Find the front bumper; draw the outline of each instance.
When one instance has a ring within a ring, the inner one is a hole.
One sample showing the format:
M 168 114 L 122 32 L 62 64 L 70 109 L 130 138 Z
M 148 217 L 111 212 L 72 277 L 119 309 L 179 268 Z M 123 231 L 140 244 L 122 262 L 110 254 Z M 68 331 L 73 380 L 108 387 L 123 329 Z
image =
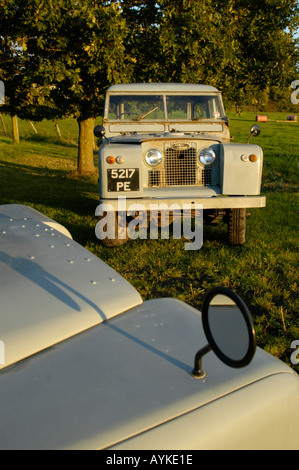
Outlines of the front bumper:
M 98 216 L 103 215 L 103 212 L 112 212 L 135 211 L 166 210 L 193 209 L 226 209 L 249 208 L 261 208 L 266 206 L 266 196 L 219 196 L 214 197 L 178 198 L 130 198 L 120 197 L 116 199 L 102 199 L 96 209 L 95 215 Z

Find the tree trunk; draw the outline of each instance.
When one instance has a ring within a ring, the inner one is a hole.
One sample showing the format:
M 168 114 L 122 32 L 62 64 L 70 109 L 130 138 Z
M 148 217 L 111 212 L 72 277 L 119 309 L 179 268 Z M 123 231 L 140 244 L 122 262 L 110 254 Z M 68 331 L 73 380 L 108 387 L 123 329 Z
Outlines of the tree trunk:
M 19 132 L 17 116 L 15 114 L 13 117 L 12 115 L 12 120 L 13 136 L 13 140 L 15 144 L 19 144 Z
M 95 172 L 94 159 L 94 153 L 93 155 L 94 147 L 94 136 L 93 132 L 95 119 L 93 118 L 87 118 L 89 119 L 82 120 L 78 119 L 79 129 L 79 139 L 78 158 L 78 162 L 77 169 L 79 174 L 86 174 Z

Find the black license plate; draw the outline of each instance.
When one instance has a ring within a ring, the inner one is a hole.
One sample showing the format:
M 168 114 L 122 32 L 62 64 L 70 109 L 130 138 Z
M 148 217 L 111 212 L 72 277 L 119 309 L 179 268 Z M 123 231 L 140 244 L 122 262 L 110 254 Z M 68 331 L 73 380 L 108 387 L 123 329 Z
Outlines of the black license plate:
M 114 168 L 107 170 L 108 186 L 108 191 L 111 192 L 136 191 L 140 190 L 139 189 L 139 168 Z

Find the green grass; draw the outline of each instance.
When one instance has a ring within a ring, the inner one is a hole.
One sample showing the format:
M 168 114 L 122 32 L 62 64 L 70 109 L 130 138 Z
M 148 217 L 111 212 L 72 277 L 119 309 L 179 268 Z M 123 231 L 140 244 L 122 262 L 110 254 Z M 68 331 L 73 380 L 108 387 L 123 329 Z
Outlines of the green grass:
M 237 291 L 244 299 L 252 312 L 256 328 L 258 345 L 289 364 L 298 372 L 298 366 L 290 364 L 291 346 L 292 341 L 299 338 L 298 301 L 298 175 L 299 153 L 299 122 L 277 122 L 286 119 L 286 113 L 268 114 L 268 123 L 259 123 L 262 131 L 259 137 L 250 140 L 263 147 L 265 160 L 263 180 L 263 191 L 267 197 L 267 207 L 262 209 L 253 209 L 247 221 L 247 241 L 243 247 L 229 246 L 226 241 L 226 226 L 204 227 L 204 246 L 198 251 L 184 251 L 184 240 L 131 240 L 120 248 L 110 249 L 105 247 L 95 238 L 95 228 L 97 221 L 94 214 L 98 201 L 98 190 L 97 175 L 80 179 L 75 175 L 77 155 L 77 124 L 71 120 L 59 121 L 63 141 L 59 139 L 53 123 L 45 121 L 36 125 L 39 135 L 35 134 L 29 122 L 20 122 L 21 144 L 14 145 L 10 136 L 10 119 L 5 116 L 7 135 L 0 129 L 0 204 L 23 203 L 33 207 L 53 218 L 67 227 L 77 241 L 118 271 L 139 291 L 144 300 L 159 297 L 174 297 L 200 309 L 205 291 L 209 288 L 218 285 L 224 285 Z M 230 113 L 231 132 L 235 142 L 246 142 L 251 126 L 255 121 L 254 113 L 244 113 L 241 117 Z

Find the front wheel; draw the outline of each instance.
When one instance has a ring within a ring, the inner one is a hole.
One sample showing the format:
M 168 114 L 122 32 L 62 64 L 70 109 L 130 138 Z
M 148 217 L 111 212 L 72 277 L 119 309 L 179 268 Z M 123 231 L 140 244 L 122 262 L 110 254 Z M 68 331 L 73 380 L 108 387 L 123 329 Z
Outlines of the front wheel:
M 230 209 L 228 216 L 228 234 L 229 244 L 234 245 L 244 245 L 246 238 L 246 208 L 240 208 L 238 209 Z
M 110 218 L 108 220 L 108 225 L 111 224 L 111 226 L 106 226 L 107 231 L 106 232 L 106 237 L 101 239 L 104 246 L 109 247 L 117 247 L 122 245 L 128 241 L 127 223 L 126 218 L 118 213 L 112 213 Z M 105 212 L 104 217 L 108 216 Z M 112 228 L 114 223 L 114 229 Z

